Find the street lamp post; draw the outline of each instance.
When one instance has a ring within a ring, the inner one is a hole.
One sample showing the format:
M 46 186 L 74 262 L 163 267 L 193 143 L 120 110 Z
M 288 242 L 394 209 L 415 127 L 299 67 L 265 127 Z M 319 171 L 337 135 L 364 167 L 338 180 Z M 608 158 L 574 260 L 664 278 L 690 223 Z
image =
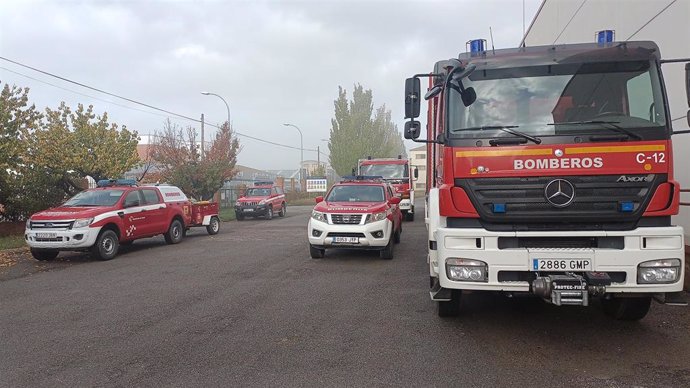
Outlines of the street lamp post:
M 206 95 L 211 95 L 215 96 L 219 98 L 225 103 L 227 110 L 227 120 L 229 126 L 230 124 L 230 111 L 229 106 L 227 102 L 224 98 L 217 94 L 209 92 L 201 92 L 201 94 Z
M 302 132 L 299 127 L 293 124 L 288 123 L 284 123 L 283 125 L 293 127 L 298 130 L 298 131 L 300 135 L 300 165 L 299 169 L 300 181 L 300 185 L 302 185 L 303 177 L 303 136 Z

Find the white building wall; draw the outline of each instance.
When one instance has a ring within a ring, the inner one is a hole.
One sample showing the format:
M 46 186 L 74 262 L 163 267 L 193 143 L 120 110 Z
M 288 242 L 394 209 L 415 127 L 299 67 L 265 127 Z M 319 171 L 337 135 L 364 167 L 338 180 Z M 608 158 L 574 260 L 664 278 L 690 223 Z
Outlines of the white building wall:
M 608 0 L 544 0 L 524 39 L 525 45 L 529 46 L 572 43 L 595 42 L 595 31 L 615 29 L 615 41 L 638 40 L 652 40 L 659 46 L 662 58 L 690 58 L 690 0 Z M 670 104 L 673 130 L 688 130 L 686 116 L 688 109 L 684 79 L 684 64 L 666 64 L 662 67 Z M 690 188 L 690 134 L 673 136 L 674 176 L 684 189 Z M 681 206 L 680 214 L 673 219 L 675 223 L 684 227 L 686 236 L 686 244 L 690 244 L 690 207 Z M 681 201 L 690 202 L 690 193 L 682 193 Z

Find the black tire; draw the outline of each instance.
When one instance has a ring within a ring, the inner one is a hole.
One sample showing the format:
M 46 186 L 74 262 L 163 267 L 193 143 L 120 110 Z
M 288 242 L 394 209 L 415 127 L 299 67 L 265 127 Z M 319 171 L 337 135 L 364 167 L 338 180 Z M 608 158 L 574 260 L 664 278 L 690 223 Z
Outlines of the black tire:
M 310 254 L 311 258 L 316 259 L 323 258 L 325 255 L 325 249 L 321 249 L 317 248 L 310 244 Z
M 180 243 L 184 236 L 184 228 L 182 224 L 179 220 L 175 219 L 171 223 L 168 230 L 164 235 L 166 243 L 171 244 L 175 244 Z
M 240 213 L 236 212 L 235 215 L 236 213 L 236 219 L 239 221 L 243 221 L 244 219 L 244 215 Z
M 408 211 L 408 212 L 405 213 L 405 220 L 408 221 L 414 221 L 414 213 Z
M 271 220 L 273 217 L 273 209 L 270 205 L 267 209 L 265 216 L 266 221 L 267 220 Z
M 401 235 L 402 231 L 401 229 L 399 230 L 394 232 L 393 239 L 394 243 L 396 244 L 400 243 L 401 239 Z
M 645 317 L 650 309 L 651 301 L 651 297 L 614 298 L 608 299 L 602 299 L 602 306 L 606 315 L 617 320 L 630 321 L 636 321 Z
M 214 235 L 218 234 L 220 227 L 220 222 L 218 218 L 214 216 L 212 217 L 211 217 L 209 225 L 206 226 L 206 229 L 209 235 Z
M 42 249 L 35 249 L 33 248 L 30 250 L 32 255 L 36 260 L 43 261 L 52 261 L 58 256 L 59 252 L 58 250 Z
M 286 213 L 286 205 L 287 204 L 283 203 L 279 212 L 279 217 L 285 217 Z
M 441 301 L 437 302 L 438 306 L 438 316 L 443 318 L 450 317 L 455 317 L 460 314 L 461 296 L 461 290 L 451 290 L 451 301 Z
M 379 253 L 381 259 L 389 260 L 393 259 L 394 255 L 394 236 L 392 236 L 389 240 L 389 241 L 385 248 L 379 252 Z
M 113 259 L 117 254 L 119 250 L 119 239 L 117 235 L 113 230 L 108 229 L 101 231 L 94 245 L 91 249 L 92 257 L 98 260 L 105 261 Z

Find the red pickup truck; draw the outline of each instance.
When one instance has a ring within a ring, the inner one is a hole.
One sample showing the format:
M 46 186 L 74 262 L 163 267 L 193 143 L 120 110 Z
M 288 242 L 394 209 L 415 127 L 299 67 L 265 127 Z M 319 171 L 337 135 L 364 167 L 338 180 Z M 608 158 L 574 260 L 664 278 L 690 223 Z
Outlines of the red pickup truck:
M 59 251 L 90 251 L 93 257 L 100 260 L 108 260 L 116 257 L 120 244 L 128 244 L 137 239 L 163 234 L 168 244 L 175 244 L 181 241 L 190 226 L 205 225 L 210 235 L 219 231 L 218 204 L 204 203 L 192 204 L 185 194 L 177 187 L 168 185 L 144 186 L 137 186 L 133 180 L 105 180 L 98 182 L 98 188 L 83 191 L 58 207 L 45 210 L 32 215 L 26 224 L 25 238 L 33 256 L 38 260 L 51 260 L 58 256 Z

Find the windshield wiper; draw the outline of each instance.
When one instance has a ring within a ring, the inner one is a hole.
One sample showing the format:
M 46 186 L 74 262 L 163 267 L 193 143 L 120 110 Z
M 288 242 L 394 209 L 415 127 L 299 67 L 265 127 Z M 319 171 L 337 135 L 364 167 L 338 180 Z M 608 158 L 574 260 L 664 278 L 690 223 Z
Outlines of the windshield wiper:
M 519 131 L 518 131 L 512 129 L 520 127 L 516 125 L 510 125 L 508 126 L 482 126 L 476 127 L 462 128 L 451 130 L 453 133 L 457 132 L 466 131 L 489 130 L 497 129 L 511 134 L 531 141 L 536 144 L 540 144 L 542 142 L 540 138 L 535 137 Z
M 617 132 L 639 140 L 643 140 L 641 136 L 631 131 L 617 125 L 621 122 L 617 121 L 591 120 L 586 121 L 576 121 L 568 122 L 550 123 L 547 125 L 577 125 L 598 124 L 602 126 L 602 128 L 615 132 Z M 610 126 L 604 126 L 608 124 Z

